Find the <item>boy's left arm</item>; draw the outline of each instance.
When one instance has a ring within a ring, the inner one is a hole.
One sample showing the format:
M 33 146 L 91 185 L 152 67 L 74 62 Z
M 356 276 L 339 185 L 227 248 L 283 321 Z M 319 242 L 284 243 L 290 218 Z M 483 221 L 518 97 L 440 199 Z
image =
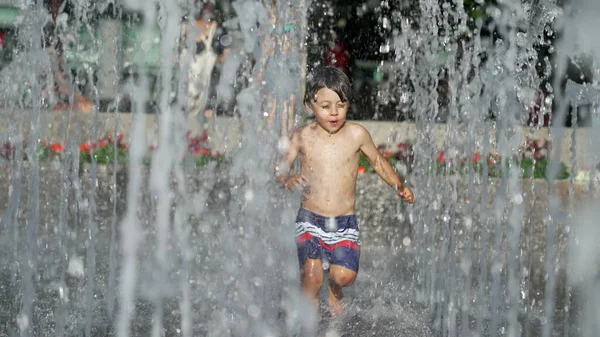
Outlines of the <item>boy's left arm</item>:
M 414 203 L 414 195 L 412 189 L 404 185 L 402 181 L 386 158 L 377 149 L 368 131 L 362 127 L 361 128 L 360 138 L 361 142 L 360 150 L 367 158 L 370 164 L 381 178 L 389 185 L 394 188 L 398 195 L 403 198 L 406 202 Z

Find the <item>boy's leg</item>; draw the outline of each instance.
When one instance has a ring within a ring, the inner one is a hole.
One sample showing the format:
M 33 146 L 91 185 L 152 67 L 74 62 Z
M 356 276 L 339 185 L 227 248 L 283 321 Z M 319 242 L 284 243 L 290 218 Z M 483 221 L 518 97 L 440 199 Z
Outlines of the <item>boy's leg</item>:
M 309 299 L 312 300 L 318 311 L 319 299 L 319 292 L 321 288 L 323 282 L 324 274 L 323 267 L 321 259 L 307 258 L 306 261 L 302 267 L 301 274 L 301 286 L 302 290 Z
M 337 315 L 342 311 L 343 307 L 340 301 L 343 299 L 343 293 L 342 288 L 349 286 L 353 284 L 357 276 L 357 272 L 351 269 L 338 265 L 331 265 L 329 273 L 329 301 L 330 311 L 333 317 Z

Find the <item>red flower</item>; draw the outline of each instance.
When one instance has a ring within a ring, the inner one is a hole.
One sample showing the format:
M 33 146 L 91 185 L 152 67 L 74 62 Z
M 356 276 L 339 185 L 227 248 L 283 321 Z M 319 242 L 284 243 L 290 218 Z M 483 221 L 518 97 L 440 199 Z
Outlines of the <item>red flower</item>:
M 62 143 L 55 143 L 51 145 L 51 150 L 56 153 L 60 153 L 62 152 L 64 147 Z
M 88 152 L 86 153 L 90 153 L 91 149 L 91 148 L 90 144 L 86 144 L 88 143 L 84 144 L 81 144 L 79 148 L 80 152 L 83 151 Z
M 473 159 L 473 163 L 475 163 L 479 162 L 479 161 L 481 157 L 479 153 L 477 151 L 474 155 Z
M 500 158 L 499 154 L 494 154 L 496 155 L 489 155 L 488 158 L 488 164 L 492 166 L 496 166 L 496 165 Z
M 198 148 L 193 151 L 193 152 L 195 156 L 202 155 L 207 155 L 211 153 L 211 151 L 209 149 L 205 148 Z
M 446 163 L 445 151 L 441 151 L 438 156 L 437 158 L 437 162 L 440 163 Z
M 107 142 L 103 140 L 101 140 L 99 144 L 101 148 L 102 147 L 105 147 L 107 144 Z
M 360 174 L 364 174 L 365 172 L 365 167 L 361 166 L 359 166 L 358 169 L 358 173 Z
M 387 158 L 392 156 L 392 152 L 386 151 L 385 153 L 384 151 L 384 156 Z

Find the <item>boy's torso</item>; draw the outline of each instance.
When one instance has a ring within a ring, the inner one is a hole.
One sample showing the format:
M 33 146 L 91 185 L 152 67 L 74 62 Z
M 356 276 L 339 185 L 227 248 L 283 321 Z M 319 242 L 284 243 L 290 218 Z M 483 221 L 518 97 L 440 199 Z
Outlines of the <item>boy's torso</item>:
M 355 131 L 358 125 L 347 122 L 338 133 L 327 135 L 316 123 L 308 124 L 301 132 L 301 140 L 300 149 L 302 173 L 307 177 L 309 186 L 305 189 L 302 207 L 315 213 L 327 216 L 336 216 L 354 214 L 355 210 L 355 193 L 358 163 L 360 151 L 360 141 Z

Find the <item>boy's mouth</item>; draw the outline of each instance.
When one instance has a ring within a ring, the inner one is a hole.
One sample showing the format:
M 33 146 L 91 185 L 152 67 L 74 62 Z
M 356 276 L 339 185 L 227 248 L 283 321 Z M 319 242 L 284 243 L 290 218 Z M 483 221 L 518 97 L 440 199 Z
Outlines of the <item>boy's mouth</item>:
M 330 125 L 334 127 L 337 127 L 339 123 L 339 121 L 330 121 Z

